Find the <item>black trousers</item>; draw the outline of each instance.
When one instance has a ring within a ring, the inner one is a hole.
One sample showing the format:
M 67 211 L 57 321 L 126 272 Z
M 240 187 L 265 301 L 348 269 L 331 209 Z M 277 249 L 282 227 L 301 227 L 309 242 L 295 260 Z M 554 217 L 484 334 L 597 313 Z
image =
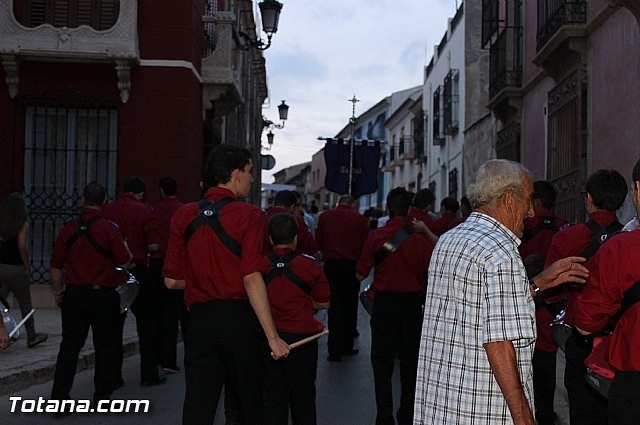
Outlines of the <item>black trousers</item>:
M 566 360 L 564 380 L 569 400 L 570 420 L 570 425 L 607 425 L 607 400 L 595 391 L 587 382 L 585 378 L 586 368 L 584 361 L 591 351 L 592 347 L 592 338 L 579 335 L 575 330 L 567 340 L 565 350 Z
M 185 367 L 186 389 L 182 423 L 186 425 L 204 424 L 209 425 L 213 422 L 223 385 L 227 384 L 236 396 L 242 418 L 242 425 L 255 425 L 263 423 L 264 365 L 267 354 L 265 338 L 250 303 L 246 300 L 217 300 L 209 302 L 193 304 L 189 319 L 189 329 L 185 346 Z
M 136 317 L 136 323 L 139 342 L 141 376 L 140 374 L 141 381 L 153 381 L 159 378 L 161 325 L 162 315 L 162 289 L 149 273 L 149 267 L 138 265 L 129 271 L 140 281 L 140 291 L 138 296 L 130 308 Z
M 265 405 L 265 425 L 288 425 L 288 421 L 289 406 L 291 410 L 291 425 L 316 425 L 316 389 L 315 385 L 317 368 L 318 342 L 315 340 L 292 350 L 287 358 L 279 360 L 268 359 L 266 364 Z M 295 334 L 280 332 L 280 337 L 289 344 L 309 336 L 311 334 Z
M 538 425 L 554 425 L 556 415 L 554 409 L 554 401 L 556 373 L 556 352 L 549 352 L 535 349 L 533 359 L 533 379 L 535 410 L 535 415 Z
M 358 297 L 361 283 L 356 279 L 355 267 L 357 262 L 349 260 L 328 260 L 323 267 L 330 285 L 331 297 L 328 313 L 328 324 L 330 331 L 328 338 L 328 353 L 330 357 L 339 359 L 343 354 L 353 349 L 353 341 L 357 324 Z
M 609 392 L 608 418 L 611 425 L 637 425 L 640 421 L 640 372 L 636 371 L 617 371 L 613 380 Z
M 95 362 L 94 383 L 95 387 L 94 400 L 109 399 L 113 389 L 114 359 L 119 343 L 117 338 L 119 322 L 119 297 L 115 289 L 93 289 L 86 287 L 68 285 L 65 290 L 61 306 L 62 330 L 62 339 L 57 359 L 54 381 L 52 389 L 51 398 L 60 400 L 69 398 L 75 375 L 79 353 L 84 345 L 90 328 L 92 329 L 95 352 Z
M 371 344 L 371 361 L 373 367 L 377 413 L 376 420 L 376 425 L 394 425 L 392 379 L 396 356 L 400 358 L 400 369 L 401 391 L 400 404 L 396 417 L 399 425 L 412 424 L 417 367 L 423 314 L 422 309 L 423 296 L 417 294 L 403 293 L 382 292 L 375 295 L 371 321 L 372 340 Z
M 186 314 L 186 307 L 184 304 L 184 290 L 169 289 L 164 285 L 164 281 L 162 273 L 164 263 L 162 259 L 151 259 L 149 267 L 149 281 L 153 283 L 158 289 L 159 302 L 160 302 L 157 320 L 159 321 L 159 361 L 161 366 L 173 369 L 177 369 L 177 347 L 178 327 L 180 316 Z M 183 330 L 183 339 L 184 337 L 184 328 Z

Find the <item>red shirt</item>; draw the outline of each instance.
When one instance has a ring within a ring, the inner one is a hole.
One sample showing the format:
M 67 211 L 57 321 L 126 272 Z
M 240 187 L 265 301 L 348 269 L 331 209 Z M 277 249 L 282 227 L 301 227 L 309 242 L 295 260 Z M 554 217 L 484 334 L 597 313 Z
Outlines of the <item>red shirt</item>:
M 435 233 L 435 222 L 431 216 L 427 213 L 415 207 L 411 207 L 408 214 L 407 219 L 407 223 L 411 224 L 414 219 L 424 222 L 427 227 L 433 232 Z
M 198 210 L 198 204 L 194 202 L 183 205 L 174 215 L 171 222 L 168 248 L 164 264 L 164 276 L 173 279 L 186 281 L 185 294 L 185 302 L 189 307 L 195 303 L 218 299 L 248 299 L 242 278 L 258 271 L 262 261 L 262 249 L 264 237 L 264 214 L 258 207 L 238 201 L 230 203 L 223 208 L 219 217 L 220 223 L 230 237 L 237 241 L 242 247 L 241 259 L 232 253 L 220 240 L 213 230 L 207 226 L 202 226 L 192 236 L 187 247 L 185 245 L 184 234 L 185 230 L 195 217 Z M 208 190 L 204 197 L 212 202 L 227 197 L 237 198 L 230 190 L 220 187 L 213 187 Z
M 581 329 L 590 332 L 594 332 L 603 329 L 611 317 L 619 311 L 624 293 L 640 279 L 640 262 L 637 257 L 640 250 L 640 229 L 619 234 L 607 241 L 597 252 L 591 260 L 596 266 L 590 273 L 587 284 L 582 292 L 577 298 L 574 307 L 576 325 Z M 609 363 L 619 371 L 640 371 L 640 303 L 636 303 L 621 316 L 614 330 L 609 351 Z
M 522 260 L 526 259 L 529 255 L 538 254 L 546 257 L 553 237 L 561 227 L 567 224 L 567 221 L 560 219 L 552 212 L 548 210 L 539 210 L 534 217 L 527 218 L 524 222 L 524 235 L 519 250 Z M 551 332 L 551 324 L 555 318 L 546 308 L 540 307 L 536 307 L 536 324 L 537 330 L 536 349 L 548 352 L 557 352 L 557 346 Z M 540 220 L 550 220 L 553 227 L 542 225 Z
M 153 254 L 152 256 L 156 258 L 164 258 L 168 244 L 169 236 L 170 222 L 173 215 L 183 204 L 175 197 L 166 197 L 154 205 L 155 214 L 157 227 L 161 245 L 160 250 Z
M 360 255 L 366 239 L 369 233 L 369 224 L 368 219 L 354 210 L 350 207 L 345 205 L 339 205 L 334 209 L 326 211 L 319 215 L 316 231 L 316 238 L 323 254 L 323 260 L 348 260 L 357 261 Z
M 315 254 L 319 249 L 318 245 L 311 234 L 307 225 L 302 216 L 294 216 L 298 226 L 298 240 L 296 252 L 300 254 L 304 253 L 310 255 Z M 274 206 L 265 213 L 265 232 L 263 248 L 263 255 L 269 254 L 272 250 L 272 245 L 269 239 L 268 230 L 268 223 L 270 218 L 275 215 L 283 213 L 292 214 L 284 208 Z
M 284 276 L 276 276 L 267 286 L 267 292 L 273 318 L 278 331 L 301 334 L 316 333 L 321 331 L 325 325 L 314 318 L 315 311 L 311 300 L 321 303 L 327 303 L 330 299 L 329 284 L 320 266 L 310 257 L 303 255 L 298 255 L 291 261 L 291 271 L 303 281 L 308 284 L 311 290 L 310 296 Z M 272 268 L 271 260 L 264 256 L 260 270 L 265 276 Z M 287 255 L 292 250 L 279 248 L 274 251 L 276 255 Z
M 559 218 L 551 211 L 547 210 L 539 210 L 534 217 L 527 218 L 524 222 L 524 236 L 519 247 L 519 251 L 523 260 L 533 254 L 539 254 L 546 257 L 553 238 L 557 231 L 568 223 L 567 221 Z M 540 221 L 546 219 L 550 220 L 555 230 L 550 227 L 542 225 Z
M 374 275 L 374 279 L 371 288 L 374 292 L 398 292 L 424 294 L 426 278 L 433 247 L 426 237 L 417 233 L 413 233 L 404 241 L 400 247 L 377 266 Z M 356 273 L 362 276 L 367 276 L 375 263 L 375 253 L 399 230 L 405 225 L 405 218 L 391 218 L 385 226 L 374 230 L 370 233 L 356 266 Z
M 576 256 L 583 252 L 589 245 L 592 240 L 592 232 L 586 224 L 581 223 L 563 229 L 554 235 L 545 260 L 545 268 L 549 266 L 557 260 L 570 256 Z M 576 298 L 583 287 L 582 285 L 565 284 L 557 288 L 553 288 L 545 292 L 545 298 L 552 303 L 560 298 L 566 297 L 567 304 L 565 320 L 568 324 L 573 324 L 573 305 Z M 618 220 L 615 213 L 607 211 L 596 211 L 588 217 L 593 220 L 601 226 L 607 227 Z M 593 267 L 593 257 L 586 262 L 585 266 L 591 271 Z
M 461 223 L 465 219 L 460 219 L 454 214 L 450 212 L 442 212 L 441 217 L 436 220 L 435 219 L 433 231 L 436 235 L 440 236 L 449 230 Z
M 55 242 L 50 263 L 51 267 L 58 269 L 65 269 L 65 284 L 78 285 L 98 285 L 108 287 L 115 287 L 125 282 L 126 278 L 124 274 L 115 270 L 116 266 L 128 262 L 130 255 L 118 228 L 114 223 L 104 219 L 100 219 L 91 224 L 90 234 L 100 246 L 110 253 L 110 259 L 101 253 L 84 237 L 79 237 L 68 249 L 66 243 L 76 231 L 78 226 L 77 220 L 71 220 L 64 225 Z M 101 216 L 100 210 L 85 207 L 82 212 L 82 217 L 86 222 L 96 216 Z
M 153 211 L 145 204 L 141 202 L 131 193 L 125 193 L 118 199 L 106 205 L 103 210 L 103 216 L 108 219 L 116 223 L 120 228 L 121 233 L 126 241 L 133 256 L 133 262 L 139 265 L 144 265 L 148 264 L 148 255 L 147 246 L 153 244 L 160 244 L 160 240 Z

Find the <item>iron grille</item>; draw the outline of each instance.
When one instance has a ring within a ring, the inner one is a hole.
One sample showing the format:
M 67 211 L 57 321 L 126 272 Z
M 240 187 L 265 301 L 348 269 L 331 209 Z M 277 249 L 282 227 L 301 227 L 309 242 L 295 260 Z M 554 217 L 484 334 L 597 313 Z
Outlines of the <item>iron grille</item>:
M 506 88 L 520 88 L 522 79 L 522 57 L 521 53 L 522 31 L 522 27 L 510 27 L 502 30 L 490 48 L 489 95 L 492 100 L 500 91 Z
M 457 168 L 455 168 L 449 172 L 448 177 L 449 192 L 448 196 L 454 199 L 458 199 L 458 172 Z
M 205 18 L 210 18 L 204 20 L 204 46 L 203 57 L 208 57 L 212 54 L 215 49 L 216 45 L 216 35 L 215 30 L 216 26 L 212 19 L 216 14 L 217 10 L 217 0 L 207 0 L 205 6 L 205 10 L 204 14 Z
M 486 46 L 486 45 L 498 29 L 499 25 L 499 0 L 482 0 L 482 22 L 481 37 L 482 47 Z
M 31 230 L 29 243 L 33 280 L 37 282 L 45 282 L 49 280 L 49 262 L 53 243 L 63 224 L 77 215 L 80 209 L 82 192 L 86 183 L 95 180 L 103 184 L 109 194 L 115 195 L 116 186 L 117 136 L 117 111 L 105 109 L 79 109 L 36 107 L 28 107 L 26 111 L 24 167 L 24 189 Z
M 585 24 L 587 15 L 587 4 L 586 0 L 538 0 L 537 17 L 537 50 L 539 51 L 558 31 L 563 25 L 570 24 Z
M 496 157 L 499 159 L 506 159 L 519 162 L 521 153 L 520 141 L 521 135 L 521 123 L 514 121 L 504 127 L 497 133 L 496 152 Z
M 35 27 L 45 24 L 49 24 L 55 27 L 77 28 L 82 25 L 86 25 L 100 31 L 109 29 L 114 26 L 118 19 L 120 11 L 120 0 L 31 0 L 25 1 L 13 0 L 15 17 L 20 23 L 28 27 Z

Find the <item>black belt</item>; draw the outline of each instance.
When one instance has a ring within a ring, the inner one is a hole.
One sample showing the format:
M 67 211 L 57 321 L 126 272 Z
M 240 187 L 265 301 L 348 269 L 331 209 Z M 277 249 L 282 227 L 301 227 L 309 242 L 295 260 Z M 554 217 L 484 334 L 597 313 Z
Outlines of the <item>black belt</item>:
M 112 289 L 110 290 L 114 290 L 117 288 L 98 285 L 91 285 L 73 284 L 69 284 L 65 286 L 68 288 L 78 288 L 94 290 L 107 290 Z

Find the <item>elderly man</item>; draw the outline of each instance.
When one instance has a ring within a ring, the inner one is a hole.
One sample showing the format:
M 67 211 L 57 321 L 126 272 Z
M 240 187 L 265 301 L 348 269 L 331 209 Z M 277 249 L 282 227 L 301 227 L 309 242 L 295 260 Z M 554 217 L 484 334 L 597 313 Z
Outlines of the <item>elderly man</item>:
M 535 425 L 532 410 L 532 359 L 535 340 L 535 310 L 533 296 L 537 291 L 569 281 L 583 283 L 588 271 L 578 263 L 585 260 L 579 257 L 570 257 L 559 261 L 529 281 L 517 249 L 523 233 L 523 220 L 533 215 L 531 200 L 533 186 L 530 172 L 520 164 L 505 160 L 491 160 L 481 166 L 468 192 L 474 211 L 465 222 L 441 236 L 434 250 L 429 272 L 418 368 L 414 416 L 414 424 L 500 424 Z

